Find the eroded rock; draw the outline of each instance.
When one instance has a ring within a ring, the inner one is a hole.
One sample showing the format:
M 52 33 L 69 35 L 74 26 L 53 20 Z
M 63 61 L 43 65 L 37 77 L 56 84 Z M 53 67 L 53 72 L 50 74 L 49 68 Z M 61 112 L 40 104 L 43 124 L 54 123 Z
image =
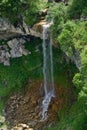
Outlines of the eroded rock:
M 23 55 L 27 56 L 27 55 L 32 53 L 30 52 L 26 49 L 25 48 L 24 43 L 27 42 L 23 39 L 22 38 L 18 39 L 15 38 L 7 42 L 7 45 L 4 44 L 0 46 L 0 63 L 3 63 L 5 67 L 6 66 L 9 66 L 10 64 L 10 58 L 17 58 L 22 56 Z
M 7 66 L 11 65 L 10 64 L 9 57 L 10 59 L 10 52 L 9 54 L 7 45 L 1 45 L 0 48 L 0 63 L 2 63 Z

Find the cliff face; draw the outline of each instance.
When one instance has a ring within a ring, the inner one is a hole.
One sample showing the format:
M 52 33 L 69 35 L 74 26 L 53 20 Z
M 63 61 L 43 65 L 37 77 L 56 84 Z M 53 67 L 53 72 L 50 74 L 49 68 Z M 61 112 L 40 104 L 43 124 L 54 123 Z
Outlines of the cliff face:
M 6 40 L 15 36 L 17 36 L 21 34 L 23 34 L 23 32 L 20 28 L 16 28 L 6 19 L 4 19 L 0 18 L 0 40 Z
M 30 41 L 30 38 L 31 36 L 41 38 L 42 40 L 42 30 L 43 32 L 42 28 L 43 24 L 46 24 L 46 22 L 47 21 L 43 20 L 37 23 L 31 28 L 28 27 L 25 22 L 23 22 L 23 26 L 22 28 L 20 27 L 15 28 L 7 19 L 4 19 L 0 18 L 0 38 L 1 42 L 0 49 L 0 63 L 3 63 L 5 66 L 9 66 L 10 64 L 10 58 L 16 58 L 20 57 L 24 55 L 27 56 L 25 55 L 32 54 L 26 49 L 25 48 L 24 42 L 25 43 L 27 42 L 25 41 Z M 25 31 L 22 30 L 24 29 Z
M 31 28 L 29 26 L 28 27 L 24 21 L 23 23 L 23 27 L 19 26 L 20 27 L 15 27 L 8 21 L 6 20 L 8 19 L 4 19 L 0 18 L 0 40 L 6 40 L 10 39 L 14 37 L 17 37 L 25 35 L 25 36 L 29 35 L 42 38 L 42 34 L 40 33 L 42 33 L 40 29 L 42 24 L 46 23 L 44 22 L 46 21 L 41 21 L 40 23 L 36 24 Z
M 29 54 L 28 50 L 24 49 L 24 45 L 23 44 L 27 41 L 23 38 L 26 37 L 28 37 L 25 39 L 29 40 L 29 36 L 32 36 L 37 37 L 41 39 L 42 39 L 42 35 L 43 27 L 44 24 L 47 24 L 46 20 L 42 20 L 32 26 L 32 28 L 28 27 L 30 26 L 27 26 L 25 22 L 23 22 L 23 27 L 25 31 L 22 31 L 24 30 L 20 27 L 15 28 L 8 20 L 4 19 L 1 19 L 0 17 L 0 40 L 4 40 L 8 41 L 7 44 L 8 45 L 1 45 L 0 48 L 0 52 L 1 54 L 0 59 L 0 63 L 5 63 L 3 64 L 7 66 L 10 65 L 10 58 L 13 57 L 11 58 L 21 57 L 23 55 L 27 55 Z M 71 60 L 71 61 L 75 63 L 76 67 L 79 69 L 81 66 L 81 62 L 79 54 L 76 49 L 72 57 L 67 57 L 69 61 L 70 58 Z M 52 42 L 55 47 L 59 47 L 58 46 L 57 42 L 53 39 L 53 42 Z M 10 52 L 6 50 L 10 50 L 5 48 L 8 48 L 9 46 L 11 50 L 10 51 Z M 11 40 L 8 39 L 13 39 Z M 47 11 L 46 9 L 45 11 Z
M 24 36 L 29 35 L 36 37 L 40 37 L 42 40 L 42 25 L 47 23 L 45 19 L 45 15 L 47 15 L 48 8 L 47 8 L 43 10 L 42 10 L 41 14 L 41 18 L 42 16 L 44 20 L 40 20 L 39 22 L 35 24 L 31 27 L 24 22 L 26 21 L 21 22 L 24 24 L 17 26 L 17 27 L 13 25 L 6 19 L 4 19 L 0 18 L 0 40 L 8 40 L 10 38 L 21 36 L 26 35 Z

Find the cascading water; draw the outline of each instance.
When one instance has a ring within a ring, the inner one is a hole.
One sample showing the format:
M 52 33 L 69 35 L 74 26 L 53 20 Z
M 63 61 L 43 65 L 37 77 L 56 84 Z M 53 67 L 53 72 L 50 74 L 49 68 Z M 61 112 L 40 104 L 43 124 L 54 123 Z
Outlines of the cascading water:
M 43 25 L 43 67 L 44 81 L 44 90 L 45 94 L 44 98 L 42 102 L 42 109 L 41 116 L 42 120 L 48 119 L 47 118 L 47 113 L 50 101 L 51 101 L 52 97 L 53 97 L 55 96 L 54 91 L 54 85 L 53 70 L 53 66 L 52 51 L 52 41 L 49 29 L 50 25 L 51 24 L 45 24 L 47 25 Z

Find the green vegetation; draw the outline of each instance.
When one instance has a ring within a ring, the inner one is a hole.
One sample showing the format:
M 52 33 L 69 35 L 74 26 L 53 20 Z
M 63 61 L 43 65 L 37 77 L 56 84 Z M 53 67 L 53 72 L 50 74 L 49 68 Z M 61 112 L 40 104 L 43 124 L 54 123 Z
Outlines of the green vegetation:
M 48 18 L 52 15 L 54 18 L 54 25 L 52 26 L 53 38 L 57 38 L 55 39 L 57 40 L 59 45 L 60 45 L 61 50 L 70 58 L 72 58 L 73 55 L 75 55 L 76 51 L 78 52 L 80 60 L 81 60 L 81 65 L 80 70 L 79 72 L 82 78 L 81 82 L 84 82 L 83 84 L 84 84 L 81 89 L 81 92 L 85 84 L 85 88 L 86 86 L 86 78 L 87 62 L 86 54 L 87 50 L 86 46 L 87 40 L 87 21 L 84 21 L 84 18 L 83 21 L 80 21 L 80 19 L 70 18 L 70 13 L 69 15 L 68 10 L 69 12 L 73 12 L 74 8 L 75 5 L 77 7 L 78 4 L 85 8 L 86 4 L 80 0 L 80 2 L 79 3 L 74 0 L 71 2 L 70 2 L 68 6 L 65 6 L 65 5 L 61 3 L 59 4 L 60 3 L 56 4 L 58 3 L 53 3 L 53 8 L 51 9 L 49 9 Z M 81 9 L 79 5 L 77 9 L 78 10 L 82 9 L 82 7 Z M 75 76 L 75 80 L 72 81 L 75 81 L 78 76 Z M 82 10 L 80 14 L 79 16 L 81 16 L 82 14 Z M 72 10 L 69 11 L 69 10 L 72 6 Z M 78 13 L 79 12 L 75 12 L 76 16 Z M 87 15 L 85 14 L 83 15 L 85 16 Z M 85 91 L 84 94 L 85 96 Z M 83 80 L 84 78 L 84 81 Z
M 21 90 L 23 87 L 23 91 L 25 86 L 26 86 L 27 81 L 34 78 L 34 79 L 38 79 L 42 78 L 42 54 L 39 52 L 35 52 L 35 46 L 40 45 L 41 45 L 41 41 L 39 40 L 38 39 L 36 44 L 35 42 L 26 43 L 26 47 L 31 53 L 30 55 L 21 57 L 20 58 L 16 58 L 11 60 L 11 65 L 10 67 L 6 67 L 1 64 L 0 65 L 0 96 L 2 100 L 0 102 L 0 109 L 1 111 L 4 106 L 3 101 L 5 101 L 5 100 L 9 94 L 14 92 L 15 89 L 16 91 Z
M 58 129 L 59 130 L 63 130 L 68 129 L 68 125 L 73 130 L 77 130 L 77 129 L 81 130 L 85 130 L 86 129 L 86 125 L 85 125 L 87 122 L 86 123 L 87 113 L 87 107 L 83 107 L 86 106 L 87 106 L 87 23 L 86 19 L 87 9 L 87 2 L 82 0 L 79 0 L 79 2 L 75 0 L 69 0 L 67 6 L 64 5 L 66 4 L 60 3 L 52 3 L 49 9 L 49 13 L 48 14 L 47 19 L 50 19 L 50 17 L 53 17 L 54 23 L 52 27 L 51 28 L 53 35 L 52 35 L 54 39 L 58 42 L 58 44 L 63 52 L 71 59 L 74 57 L 78 58 L 77 62 L 80 64 L 79 69 L 77 69 L 77 73 L 74 75 L 73 76 L 73 82 L 76 88 L 76 90 L 78 93 L 78 98 L 76 103 L 77 104 L 73 106 L 74 110 L 74 112 L 71 108 L 72 111 L 70 111 L 70 115 L 64 117 L 66 117 L 66 118 L 60 121 L 60 122 L 57 127 Z M 82 111 L 78 111 L 78 114 L 76 114 L 78 109 Z M 73 116 L 75 114 L 74 118 L 73 120 Z M 53 127 L 52 129 L 57 129 Z M 77 105 L 78 103 L 79 101 L 79 105 Z M 73 111 L 73 114 L 71 114 L 72 112 Z M 79 107 L 79 108 L 76 107 L 80 106 Z M 63 123 L 64 121 L 64 125 Z M 82 109 L 84 110 L 81 110 Z
M 43 70 L 42 70 L 43 65 L 42 61 L 43 63 L 42 45 L 42 41 L 40 39 L 36 39 L 36 40 L 31 42 L 27 42 L 25 45 L 26 49 L 28 49 L 31 53 L 31 54 L 27 56 L 23 56 L 19 58 L 17 58 L 11 59 L 11 66 L 6 67 L 1 64 L 0 65 L 0 96 L 2 100 L 0 102 L 0 113 L 4 107 L 5 100 L 6 100 L 8 96 L 16 91 L 20 91 L 22 90 L 24 91 L 28 81 L 34 79 L 34 80 L 38 80 L 42 79 L 43 81 Z M 58 50 L 54 48 L 53 50 L 54 52 L 54 70 L 54 77 L 56 82 L 66 87 L 67 85 L 67 77 L 65 73 L 66 73 L 65 68 L 66 68 L 65 63 L 63 66 L 63 63 L 60 63 L 60 56 L 61 54 L 62 60 L 64 63 L 63 55 L 61 51 L 62 50 L 58 51 Z M 39 51 L 37 52 L 35 51 L 38 46 Z M 58 61 L 55 60 L 57 59 Z M 56 65 L 57 63 L 57 67 Z M 62 64 L 62 68 L 61 66 Z
M 77 95 L 77 97 L 76 102 L 72 105 L 70 110 L 67 112 L 60 114 L 60 120 L 56 125 L 52 127 L 47 129 L 48 130 L 86 130 L 87 124 L 87 70 L 87 0 L 67 0 L 68 4 L 66 5 L 62 2 L 57 3 L 53 2 L 54 3 L 49 3 L 48 4 L 46 0 L 35 0 L 37 1 L 31 0 L 1 0 L 0 7 L 0 16 L 6 18 L 8 18 L 13 24 L 17 23 L 21 25 L 24 19 L 29 26 L 31 26 L 35 23 L 40 20 L 40 17 L 41 11 L 49 6 L 48 13 L 46 17 L 46 18 L 49 22 L 52 19 L 54 23 L 51 27 L 52 34 L 52 38 L 58 43 L 58 48 L 54 49 L 53 48 L 54 56 L 54 75 L 55 81 L 62 85 L 63 87 L 67 87 L 67 80 L 66 71 L 69 70 L 72 81 L 74 85 L 74 89 Z M 21 58 L 12 59 L 11 62 L 11 66 L 9 67 L 4 67 L 4 66 L 0 64 L 0 96 L 2 100 L 0 100 L 0 112 L 4 106 L 4 103 L 7 96 L 11 93 L 18 90 L 24 89 L 24 87 L 29 79 L 42 79 L 42 67 L 43 61 L 41 44 L 42 40 L 37 40 L 37 44 L 36 41 L 34 41 L 30 43 L 26 43 L 26 47 L 31 53 L 30 55 L 21 57 Z M 72 62 L 73 57 L 75 57 L 79 65 L 77 69 L 75 63 L 73 65 Z M 39 48 L 39 52 L 35 52 L 35 46 L 38 46 L 36 45 L 40 46 Z M 65 55 L 69 60 L 69 62 L 66 62 L 66 60 Z
M 0 16 L 3 17 L 7 18 L 14 24 L 22 25 L 24 23 L 22 23 L 24 19 L 29 25 L 32 25 L 37 21 L 39 20 L 39 14 L 42 9 L 46 8 L 47 4 L 47 1 L 45 0 L 41 1 L 43 0 L 38 0 L 34 1 L 30 0 L 14 0 L 16 1 L 10 0 L 1 0 L 0 5 Z
M 68 14 L 71 19 L 76 18 L 74 19 L 79 19 L 81 16 L 86 17 L 87 13 L 87 1 L 85 0 L 86 1 L 82 0 L 79 0 L 79 2 L 76 0 L 70 0 L 69 3 L 68 10 Z
M 85 107 L 82 102 L 76 102 L 75 106 L 74 104 L 73 106 L 70 111 L 70 112 L 67 113 L 63 115 L 62 113 L 62 118 L 60 115 L 60 121 L 57 125 L 47 129 L 48 130 L 64 130 L 68 129 L 77 130 L 86 130 L 86 119 L 85 112 L 84 111 Z

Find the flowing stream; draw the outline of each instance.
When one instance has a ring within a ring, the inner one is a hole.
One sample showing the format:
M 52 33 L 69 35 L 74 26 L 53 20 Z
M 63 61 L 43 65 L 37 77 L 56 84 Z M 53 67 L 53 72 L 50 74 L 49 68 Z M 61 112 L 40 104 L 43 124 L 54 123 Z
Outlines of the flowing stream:
M 51 101 L 52 97 L 53 97 L 55 96 L 54 91 L 54 85 L 53 70 L 53 66 L 52 51 L 52 41 L 50 33 L 50 29 L 48 28 L 50 28 L 50 24 L 45 24 L 47 25 L 43 25 L 43 68 L 44 82 L 44 91 L 45 95 L 43 100 L 42 103 L 42 109 L 41 116 L 42 120 L 48 119 L 47 118 L 47 113 L 50 101 Z

